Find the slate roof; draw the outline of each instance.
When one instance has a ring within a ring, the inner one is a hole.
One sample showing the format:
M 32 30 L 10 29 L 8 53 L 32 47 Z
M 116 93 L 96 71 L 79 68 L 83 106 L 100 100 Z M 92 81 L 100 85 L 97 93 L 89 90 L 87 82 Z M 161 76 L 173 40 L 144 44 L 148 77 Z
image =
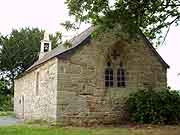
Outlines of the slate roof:
M 89 37 L 90 37 L 90 36 L 94 29 L 94 27 L 89 27 L 89 28 L 85 30 L 85 31 L 78 35 L 73 38 L 69 41 L 72 46 L 69 48 L 64 47 L 63 45 L 59 45 L 58 47 L 54 49 L 50 52 L 49 52 L 42 58 L 37 61 L 29 68 L 24 72 L 29 72 L 40 65 L 41 64 L 42 64 L 47 61 L 55 57 L 65 53 L 74 49 L 78 46 L 82 44 L 81 43 Z M 146 45 L 149 46 L 149 47 L 157 57 L 160 62 L 167 68 L 169 68 L 169 66 L 162 58 L 158 53 L 151 43 L 150 42 L 145 36 L 146 35 L 141 36 L 143 37 Z
M 93 30 L 93 27 L 90 27 L 84 31 L 80 34 L 72 38 L 69 42 L 72 46 L 70 48 L 66 47 L 65 47 L 62 45 L 60 45 L 56 48 L 44 55 L 44 57 L 43 57 L 34 63 L 31 67 L 26 70 L 26 71 L 30 71 L 31 70 L 35 67 L 55 57 L 72 49 L 78 46 L 79 45 L 86 39 L 90 36 Z

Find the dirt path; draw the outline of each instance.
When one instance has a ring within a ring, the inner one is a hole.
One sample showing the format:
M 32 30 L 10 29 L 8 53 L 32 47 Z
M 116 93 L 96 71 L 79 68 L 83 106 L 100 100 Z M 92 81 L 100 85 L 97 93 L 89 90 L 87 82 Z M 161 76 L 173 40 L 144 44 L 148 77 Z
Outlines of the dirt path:
M 11 116 L 1 116 L 0 119 L 0 126 L 4 126 L 13 125 L 20 123 L 21 121 Z

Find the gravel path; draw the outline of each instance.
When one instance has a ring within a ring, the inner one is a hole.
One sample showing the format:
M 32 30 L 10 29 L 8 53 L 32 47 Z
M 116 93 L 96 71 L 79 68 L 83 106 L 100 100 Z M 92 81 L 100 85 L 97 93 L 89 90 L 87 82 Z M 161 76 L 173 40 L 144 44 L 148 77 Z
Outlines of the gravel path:
M 21 121 L 13 117 L 9 116 L 3 116 L 1 117 L 0 118 L 0 126 L 5 126 L 14 125 L 20 123 Z

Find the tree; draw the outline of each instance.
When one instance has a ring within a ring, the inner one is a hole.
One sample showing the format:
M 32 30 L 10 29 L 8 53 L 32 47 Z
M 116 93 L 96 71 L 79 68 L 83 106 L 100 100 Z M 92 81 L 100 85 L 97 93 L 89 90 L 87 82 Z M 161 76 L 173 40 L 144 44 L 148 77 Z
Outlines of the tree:
M 0 80 L 0 111 L 11 111 L 13 110 L 13 106 L 12 103 L 13 103 L 11 98 L 12 96 L 12 92 L 10 88 L 9 87 L 9 82 L 6 80 L 2 78 Z
M 11 94 L 11 92 L 9 88 L 8 89 L 9 84 L 7 80 L 3 79 L 0 79 L 0 96 L 6 96 Z
M 1 35 L 0 38 L 0 45 L 2 45 L 0 55 L 0 68 L 1 76 L 2 76 L 8 80 L 9 80 L 12 86 L 13 89 L 14 87 L 14 80 L 17 76 L 23 72 L 28 68 L 38 59 L 38 55 L 40 50 L 40 41 L 42 40 L 44 31 L 37 28 L 31 28 L 33 29 L 27 28 L 23 28 L 19 30 L 12 30 L 12 31 L 9 35 L 5 36 Z M 53 48 L 57 46 L 57 41 L 61 38 L 61 34 L 57 32 L 55 36 L 51 35 L 50 34 L 50 38 L 52 41 L 52 46 Z
M 178 0 L 66 0 L 66 4 L 69 10 L 69 14 L 75 18 L 75 23 L 87 22 L 92 24 L 101 26 L 101 29 L 111 29 L 117 25 L 113 25 L 119 23 L 124 27 L 122 27 L 123 31 L 128 33 L 134 36 L 136 32 L 140 30 L 150 39 L 152 40 L 157 39 L 158 43 L 161 43 L 158 41 L 164 41 L 167 35 L 172 24 L 174 24 L 178 25 L 180 20 L 180 1 Z M 166 32 L 164 36 L 162 36 L 162 31 L 163 31 L 166 30 Z M 73 26 L 74 28 L 74 25 L 70 25 L 68 22 L 68 26 Z

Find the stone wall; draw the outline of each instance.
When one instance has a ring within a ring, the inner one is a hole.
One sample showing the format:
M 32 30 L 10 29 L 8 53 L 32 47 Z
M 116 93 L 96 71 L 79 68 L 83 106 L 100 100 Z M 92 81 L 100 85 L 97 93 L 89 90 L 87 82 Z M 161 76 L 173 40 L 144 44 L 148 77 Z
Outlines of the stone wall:
M 108 47 L 102 51 L 92 40 L 92 42 L 82 46 L 74 51 L 72 55 L 68 55 L 66 59 L 59 58 L 58 65 L 59 72 L 58 73 L 58 83 L 57 106 L 57 119 L 60 124 L 70 124 L 75 125 L 90 126 L 98 124 L 110 124 L 121 123 L 125 118 L 123 111 L 122 104 L 125 97 L 131 93 L 143 88 L 154 89 L 162 87 L 166 87 L 166 68 L 160 62 L 150 48 L 141 41 L 130 44 L 122 42 L 118 42 L 115 44 Z M 116 49 L 120 54 L 119 61 L 123 62 L 126 74 L 126 87 L 124 88 L 112 87 L 114 88 L 105 88 L 104 81 L 104 71 L 108 60 L 111 59 L 111 50 Z
M 152 89 L 167 87 L 166 72 L 166 67 L 162 65 L 162 64 L 154 53 L 148 46 L 144 44 L 144 41 L 137 41 L 131 44 L 124 42 L 118 42 L 108 46 L 103 46 L 99 47 L 95 41 L 91 41 L 74 49 L 69 52 L 65 52 L 65 56 L 61 55 L 57 58 L 52 59 L 41 65 L 36 69 L 20 78 L 15 81 L 15 86 L 14 109 L 17 117 L 29 120 L 41 119 L 56 122 L 59 124 L 68 125 L 72 124 L 74 126 L 93 126 L 101 124 L 114 124 L 123 122 L 125 118 L 124 112 L 122 104 L 127 96 L 131 93 L 143 88 Z M 109 60 L 112 64 L 113 71 L 117 71 L 117 65 L 122 62 L 125 70 L 126 86 L 125 88 L 120 88 L 115 86 L 111 88 L 105 88 L 104 75 L 105 69 Z M 114 49 L 119 55 L 115 61 L 112 55 Z M 38 95 L 37 93 L 37 72 L 39 75 L 39 80 Z
M 57 99 L 56 101 L 57 93 L 57 69 L 58 71 L 57 64 L 57 58 L 55 58 L 51 60 L 42 65 L 38 68 L 20 78 L 15 80 L 15 84 L 14 105 L 14 110 L 16 114 L 17 117 L 23 119 L 27 120 L 31 120 L 40 119 L 55 122 L 56 120 L 56 107 Z M 38 74 L 39 82 L 38 92 L 37 90 L 37 73 Z

